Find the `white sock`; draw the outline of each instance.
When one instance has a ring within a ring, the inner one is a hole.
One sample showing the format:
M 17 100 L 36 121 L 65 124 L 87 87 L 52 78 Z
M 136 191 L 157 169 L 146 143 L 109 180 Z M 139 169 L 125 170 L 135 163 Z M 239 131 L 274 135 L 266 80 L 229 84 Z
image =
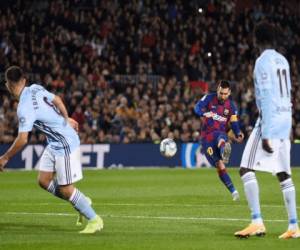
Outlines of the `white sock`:
M 254 172 L 248 172 L 241 177 L 244 184 L 244 189 L 248 203 L 249 207 L 251 211 L 252 223 L 260 224 L 264 223 L 263 222 L 261 215 L 260 205 L 259 198 L 259 189 L 255 174 Z
M 280 183 L 281 188 L 283 195 L 285 205 L 288 215 L 289 222 L 289 226 L 288 229 L 291 230 L 297 230 L 298 228 L 297 214 L 296 205 L 296 199 L 295 188 L 293 182 L 291 178 L 288 179 Z
M 55 196 L 62 199 L 66 200 L 62 195 L 59 190 L 59 186 L 57 181 L 55 177 L 49 184 L 48 188 L 47 186 L 47 191 L 51 193 Z
M 82 214 L 89 220 L 96 218 L 97 215 L 96 214 L 94 210 L 91 206 L 86 198 L 83 193 L 81 193 L 78 189 L 74 188 L 74 190 L 69 200 L 72 204 L 74 208 Z

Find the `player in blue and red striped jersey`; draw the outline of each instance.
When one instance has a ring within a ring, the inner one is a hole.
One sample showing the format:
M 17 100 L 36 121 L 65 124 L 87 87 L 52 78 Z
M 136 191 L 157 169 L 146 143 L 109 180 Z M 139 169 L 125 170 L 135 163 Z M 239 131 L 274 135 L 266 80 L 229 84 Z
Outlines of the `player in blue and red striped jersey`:
M 237 109 L 230 97 L 231 92 L 230 83 L 224 80 L 221 80 L 218 85 L 217 92 L 211 94 L 205 95 L 202 99 L 198 101 L 194 108 L 196 114 L 202 117 L 201 142 L 201 148 L 203 153 L 211 164 L 216 167 L 220 179 L 231 193 L 234 201 L 239 200 L 239 193 L 235 188 L 227 171 L 225 166 L 228 162 L 231 151 L 231 145 L 227 133 L 231 129 L 233 131 L 233 135 L 231 139 L 237 142 L 242 142 L 244 136 L 239 127 Z

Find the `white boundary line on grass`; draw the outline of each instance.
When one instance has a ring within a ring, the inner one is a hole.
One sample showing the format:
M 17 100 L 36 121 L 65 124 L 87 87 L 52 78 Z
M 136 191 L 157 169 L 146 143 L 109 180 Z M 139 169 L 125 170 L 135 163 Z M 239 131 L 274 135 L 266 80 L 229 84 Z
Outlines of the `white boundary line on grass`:
M 239 204 L 235 203 L 231 204 L 183 204 L 177 203 L 179 204 L 171 203 L 153 203 L 155 204 L 147 203 L 93 203 L 93 205 L 100 206 L 125 206 L 154 207 L 232 207 L 248 207 L 247 204 Z M 31 206 L 33 204 L 37 206 L 47 206 L 51 205 L 60 206 L 67 206 L 70 204 L 66 203 L 6 203 L 6 205 L 11 205 L 16 206 L 14 205 Z M 285 208 L 284 205 L 261 205 L 261 207 L 270 208 Z M 297 209 L 300 209 L 300 207 L 297 207 Z
M 249 222 L 249 219 L 236 218 L 208 217 L 192 217 L 170 216 L 158 216 L 138 215 L 100 215 L 103 217 L 118 218 L 139 219 L 144 219 L 165 220 L 178 220 L 205 221 L 242 221 Z M 77 216 L 77 214 L 65 213 L 46 213 L 36 212 L 38 213 L 32 212 L 4 212 L 4 214 L 9 215 L 25 215 L 46 216 L 64 216 L 73 217 Z M 288 220 L 276 219 L 266 219 L 263 221 L 270 222 L 285 222 Z

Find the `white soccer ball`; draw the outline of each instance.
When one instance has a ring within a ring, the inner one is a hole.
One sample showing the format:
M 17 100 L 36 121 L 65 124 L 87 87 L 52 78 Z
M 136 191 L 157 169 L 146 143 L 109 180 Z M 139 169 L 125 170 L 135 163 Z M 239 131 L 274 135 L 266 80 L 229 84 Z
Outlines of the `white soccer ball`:
M 160 144 L 160 153 L 164 156 L 169 158 L 174 156 L 176 154 L 177 150 L 177 146 L 174 140 L 169 138 L 165 138 L 167 139 L 162 140 Z

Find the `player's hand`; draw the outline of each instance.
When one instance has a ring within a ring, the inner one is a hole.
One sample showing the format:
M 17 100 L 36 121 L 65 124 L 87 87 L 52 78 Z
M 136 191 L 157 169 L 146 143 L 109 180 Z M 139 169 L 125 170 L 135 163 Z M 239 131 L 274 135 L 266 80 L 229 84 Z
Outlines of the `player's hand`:
M 71 118 L 68 118 L 68 122 L 73 129 L 77 132 L 79 131 L 79 127 L 78 122 Z
M 270 144 L 269 140 L 267 139 L 262 139 L 262 146 L 265 151 L 269 153 L 273 153 L 274 151 Z
M 8 161 L 8 159 L 6 157 L 2 156 L 0 158 L 0 170 L 1 172 L 4 171 L 4 168 Z
M 244 135 L 241 131 L 237 137 L 235 137 L 235 139 L 237 143 L 241 143 L 242 142 L 244 138 Z

